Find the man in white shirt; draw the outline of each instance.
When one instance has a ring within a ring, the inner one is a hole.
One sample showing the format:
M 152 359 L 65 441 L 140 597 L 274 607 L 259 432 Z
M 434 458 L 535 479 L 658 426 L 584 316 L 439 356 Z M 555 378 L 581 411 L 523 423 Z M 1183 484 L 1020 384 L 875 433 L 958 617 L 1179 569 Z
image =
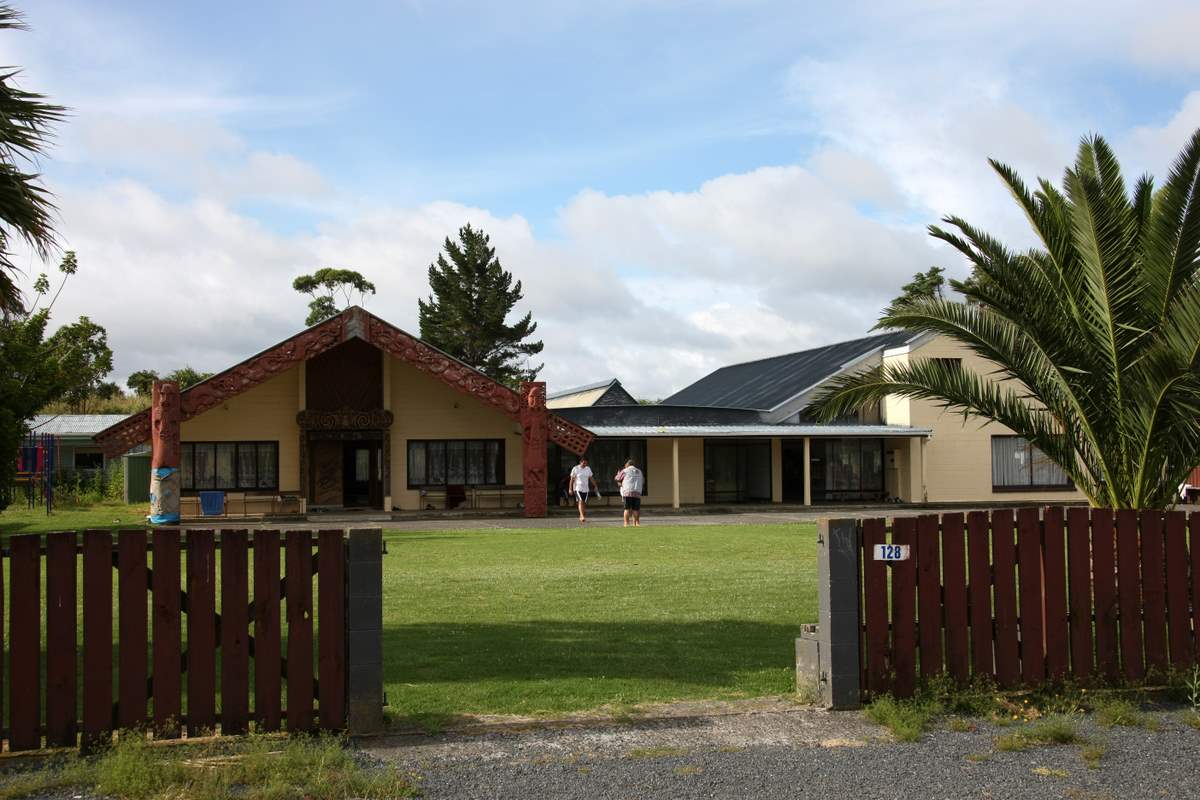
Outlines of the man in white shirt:
M 625 461 L 624 467 L 615 475 L 615 481 L 619 484 L 624 507 L 623 517 L 625 527 L 629 527 L 631 520 L 634 526 L 640 526 L 640 508 L 641 496 L 644 489 L 644 475 L 634 464 L 633 459 Z
M 579 513 L 579 520 L 581 524 L 586 523 L 586 505 L 592 488 L 596 491 L 598 497 L 600 493 L 592 472 L 585 457 L 581 457 L 579 462 L 570 472 L 570 485 L 575 496 Z

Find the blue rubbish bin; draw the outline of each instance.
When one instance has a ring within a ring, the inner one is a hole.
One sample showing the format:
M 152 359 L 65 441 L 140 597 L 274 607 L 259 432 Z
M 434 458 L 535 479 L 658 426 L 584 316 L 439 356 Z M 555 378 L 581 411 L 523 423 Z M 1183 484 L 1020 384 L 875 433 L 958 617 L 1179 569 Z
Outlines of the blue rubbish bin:
M 225 493 L 221 491 L 201 491 L 199 494 L 200 506 L 202 515 L 207 516 L 216 516 L 223 515 L 225 506 Z

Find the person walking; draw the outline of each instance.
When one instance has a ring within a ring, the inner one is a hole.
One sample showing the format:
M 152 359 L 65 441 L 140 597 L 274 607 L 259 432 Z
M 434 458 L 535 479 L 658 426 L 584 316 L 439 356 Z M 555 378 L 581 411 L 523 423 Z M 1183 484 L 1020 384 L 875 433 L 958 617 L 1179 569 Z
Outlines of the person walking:
M 644 489 L 644 476 L 642 472 L 634 463 L 633 459 L 628 459 L 621 470 L 615 475 L 615 481 L 619 484 L 624 508 L 623 515 L 624 527 L 629 527 L 631 520 L 634 527 L 640 526 L 640 512 L 641 496 Z
M 570 471 L 570 484 L 575 497 L 579 514 L 579 524 L 587 523 L 586 508 L 591 489 L 594 489 L 598 497 L 600 493 L 592 472 L 585 457 L 580 457 L 579 463 Z

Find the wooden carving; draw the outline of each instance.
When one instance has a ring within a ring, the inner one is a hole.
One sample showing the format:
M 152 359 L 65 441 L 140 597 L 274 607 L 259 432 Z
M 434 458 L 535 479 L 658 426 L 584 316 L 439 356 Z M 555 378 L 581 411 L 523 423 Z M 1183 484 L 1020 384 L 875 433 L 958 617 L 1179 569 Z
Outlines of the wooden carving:
M 522 385 L 522 392 L 525 402 L 521 410 L 521 420 L 523 431 L 523 481 L 525 517 L 545 517 L 547 510 L 547 439 L 548 435 L 545 382 L 527 382 Z
M 181 444 L 180 440 L 181 410 L 180 390 L 177 384 L 173 382 L 154 381 L 152 389 L 151 426 L 151 464 L 154 469 L 165 467 L 178 468 L 180 464 Z
M 304 410 L 297 414 L 297 424 L 304 430 L 328 431 L 333 430 L 354 430 L 389 429 L 394 419 L 392 412 L 382 409 L 376 409 L 368 411 L 359 411 L 347 409 L 336 411 L 324 411 Z

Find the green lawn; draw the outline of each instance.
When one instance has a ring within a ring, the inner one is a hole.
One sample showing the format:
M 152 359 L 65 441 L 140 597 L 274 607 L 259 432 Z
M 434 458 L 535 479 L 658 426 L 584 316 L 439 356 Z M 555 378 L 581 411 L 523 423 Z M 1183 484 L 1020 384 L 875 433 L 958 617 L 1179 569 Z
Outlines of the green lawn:
M 640 529 L 390 532 L 385 563 L 384 639 L 385 685 L 390 711 L 401 718 L 434 722 L 456 713 L 551 713 L 688 698 L 733 698 L 785 693 L 794 688 L 794 641 L 801 623 L 816 621 L 815 525 L 646 526 Z
M 18 497 L 13 504 L 0 513 L 0 535 L 38 533 L 65 530 L 104 529 L 116 529 L 145 527 L 148 508 L 146 503 L 131 504 L 115 503 L 103 503 L 81 508 L 57 507 L 51 515 L 47 515 L 44 507 L 29 509 L 23 498 Z

